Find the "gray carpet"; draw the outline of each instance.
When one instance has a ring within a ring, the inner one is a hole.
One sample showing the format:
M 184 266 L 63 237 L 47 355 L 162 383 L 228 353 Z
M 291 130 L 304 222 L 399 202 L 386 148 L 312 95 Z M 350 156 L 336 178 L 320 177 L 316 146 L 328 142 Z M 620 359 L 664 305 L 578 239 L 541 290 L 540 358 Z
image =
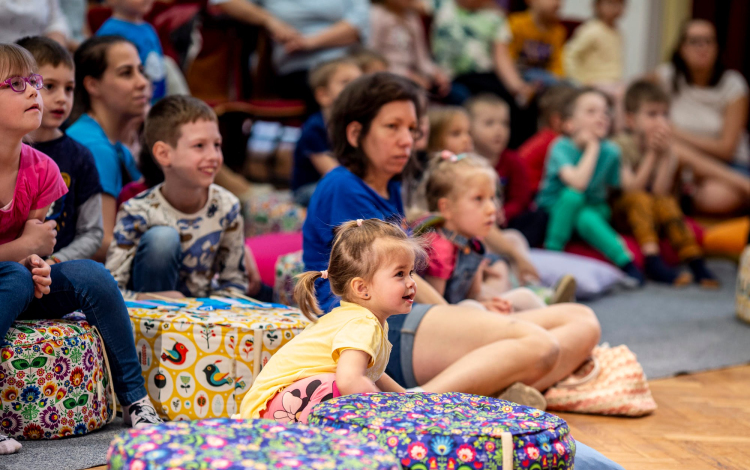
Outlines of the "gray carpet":
M 649 283 L 641 290 L 619 292 L 585 303 L 594 309 L 602 325 L 602 341 L 609 342 L 611 346 L 626 344 L 637 356 L 649 379 L 668 377 L 684 373 L 715 369 L 738 364 L 750 363 L 750 326 L 738 320 L 735 314 L 735 295 L 737 268 L 735 263 L 721 260 L 713 260 L 708 263 L 723 285 L 719 291 L 702 290 L 695 285 L 681 290 Z
M 718 291 L 708 291 L 695 287 L 676 289 L 649 284 L 641 290 L 616 292 L 597 300 L 587 302 L 599 316 L 603 330 L 603 339 L 612 345 L 627 344 L 637 355 L 649 378 L 667 377 L 682 373 L 713 369 L 750 362 L 750 326 L 737 320 L 734 311 L 734 294 L 736 274 L 736 264 L 725 261 L 712 261 L 709 265 L 721 280 L 722 288 Z M 0 470 L 78 470 L 106 464 L 106 452 L 111 439 L 123 430 L 122 422 L 120 417 L 103 429 L 88 436 L 52 441 L 23 442 L 23 448 L 18 454 L 0 457 Z
M 44 441 L 21 441 L 22 449 L 16 454 L 0 456 L 0 470 L 74 470 L 85 469 L 97 466 L 106 465 L 106 454 L 110 441 L 118 434 L 127 428 L 123 426 L 122 419 L 118 417 L 112 423 L 97 431 L 86 436 Z

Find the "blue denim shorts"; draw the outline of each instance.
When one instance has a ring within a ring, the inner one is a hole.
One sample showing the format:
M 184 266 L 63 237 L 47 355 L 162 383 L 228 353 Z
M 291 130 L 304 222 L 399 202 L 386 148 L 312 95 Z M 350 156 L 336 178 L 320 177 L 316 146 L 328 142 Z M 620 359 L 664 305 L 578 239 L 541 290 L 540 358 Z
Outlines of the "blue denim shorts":
M 385 372 L 400 385 L 405 388 L 410 388 L 418 386 L 414 375 L 413 362 L 414 338 L 419 325 L 426 314 L 433 305 L 414 303 L 411 312 L 405 315 L 393 315 L 388 318 L 389 333 L 388 338 L 392 348 L 388 364 Z

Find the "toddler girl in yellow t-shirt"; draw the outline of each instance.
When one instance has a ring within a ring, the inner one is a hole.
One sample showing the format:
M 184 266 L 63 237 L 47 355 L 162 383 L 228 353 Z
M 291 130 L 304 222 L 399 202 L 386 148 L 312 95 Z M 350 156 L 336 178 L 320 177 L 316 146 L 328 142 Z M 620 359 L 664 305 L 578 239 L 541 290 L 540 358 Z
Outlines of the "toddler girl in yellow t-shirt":
M 411 238 L 398 226 L 377 219 L 359 220 L 343 223 L 336 231 L 327 271 L 300 274 L 294 296 L 304 315 L 314 322 L 273 356 L 257 377 L 241 403 L 239 417 L 272 419 L 281 422 L 306 422 L 313 405 L 340 395 L 385 391 L 404 392 L 403 388 L 384 373 L 390 353 L 387 318 L 392 315 L 410 313 L 416 292 L 416 284 L 413 278 L 416 262 L 426 259 L 421 239 Z M 341 305 L 322 317 L 315 295 L 315 283 L 318 279 L 329 280 L 332 292 L 342 298 Z

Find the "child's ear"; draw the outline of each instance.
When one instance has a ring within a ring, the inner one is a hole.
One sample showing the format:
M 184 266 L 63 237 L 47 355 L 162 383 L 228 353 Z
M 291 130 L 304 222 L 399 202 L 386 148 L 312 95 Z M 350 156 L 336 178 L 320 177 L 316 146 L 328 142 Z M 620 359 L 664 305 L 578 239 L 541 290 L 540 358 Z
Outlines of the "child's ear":
M 359 277 L 356 277 L 350 281 L 350 288 L 353 296 L 360 300 L 365 301 L 370 299 L 370 295 L 369 288 L 367 284 L 363 278 Z
M 444 197 L 443 198 L 439 198 L 437 205 L 438 210 L 445 218 L 449 218 L 450 216 L 450 203 L 448 199 Z
M 627 129 L 634 130 L 635 128 L 635 114 L 633 113 L 625 113 L 625 124 Z
M 327 87 L 318 87 L 313 92 L 315 100 L 319 104 L 321 108 L 326 108 L 332 105 L 332 101 L 329 95 Z
M 99 89 L 99 80 L 89 75 L 89 76 L 84 77 L 83 86 L 87 93 L 92 96 L 96 96 L 96 97 L 100 96 Z
M 353 121 L 348 124 L 346 128 L 346 132 L 347 140 L 349 144 L 356 148 L 359 146 L 359 139 L 362 128 L 362 124 L 356 121 Z
M 162 168 L 167 168 L 171 166 L 171 155 L 172 157 L 171 147 L 166 143 L 162 141 L 157 141 L 152 148 L 152 155 L 157 164 Z

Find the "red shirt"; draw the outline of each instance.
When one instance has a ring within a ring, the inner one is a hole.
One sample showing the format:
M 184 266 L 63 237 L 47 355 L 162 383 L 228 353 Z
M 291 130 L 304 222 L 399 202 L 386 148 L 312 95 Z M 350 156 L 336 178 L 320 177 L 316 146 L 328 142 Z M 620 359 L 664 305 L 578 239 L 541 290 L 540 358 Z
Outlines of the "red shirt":
M 533 195 L 532 187 L 529 184 L 528 172 L 526 167 L 516 151 L 506 149 L 502 153 L 498 162 L 495 168 L 500 180 L 503 197 L 503 208 L 506 220 L 510 221 L 528 209 L 531 203 Z
M 560 135 L 548 128 L 544 128 L 531 137 L 518 148 L 518 153 L 521 159 L 526 166 L 529 179 L 528 183 L 531 189 L 532 194 L 537 192 L 544 173 L 545 164 L 550 144 Z
M 0 209 L 0 244 L 7 243 L 16 239 L 22 231 L 31 211 L 46 207 L 67 193 L 68 190 L 57 165 L 51 158 L 27 145 L 22 143 L 18 173 L 12 201 L 4 210 Z

